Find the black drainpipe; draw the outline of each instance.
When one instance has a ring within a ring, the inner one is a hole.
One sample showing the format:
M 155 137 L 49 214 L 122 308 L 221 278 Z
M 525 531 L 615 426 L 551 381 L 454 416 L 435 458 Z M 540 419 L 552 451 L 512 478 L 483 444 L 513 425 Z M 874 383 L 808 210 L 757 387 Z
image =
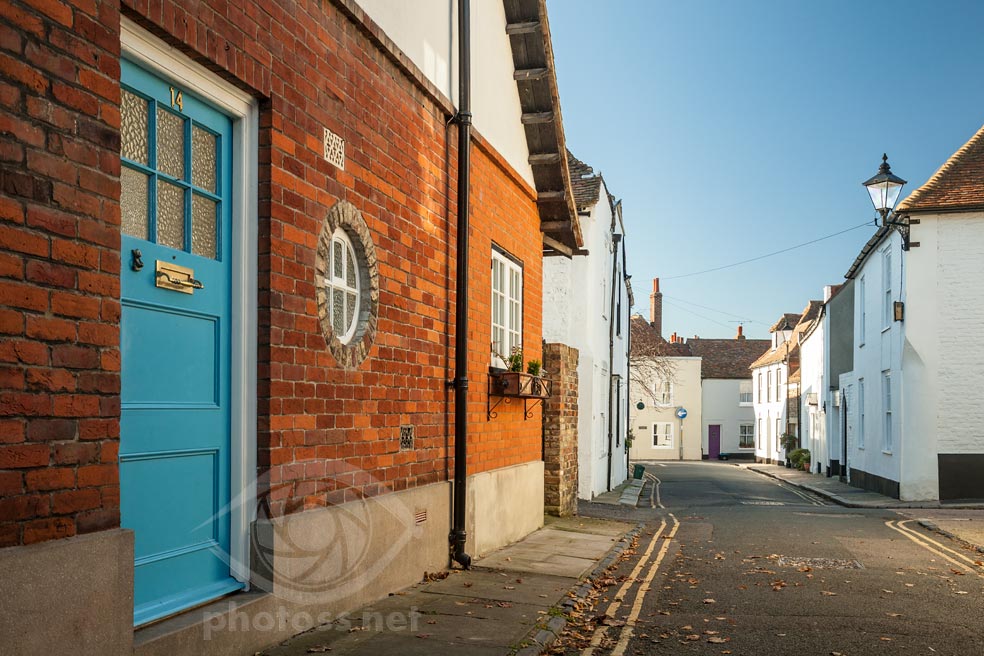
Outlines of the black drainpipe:
M 456 297 L 455 312 L 455 377 L 453 381 L 455 405 L 454 483 L 453 490 L 453 524 L 450 536 L 452 559 L 464 568 L 469 568 L 472 559 L 465 551 L 466 537 L 467 416 L 468 312 L 470 158 L 471 126 L 472 117 L 470 110 L 470 0 L 458 0 L 459 56 L 459 105 L 456 117 L 459 135 L 458 150 Z
M 626 428 L 625 437 L 627 438 L 628 434 L 631 429 L 630 421 L 631 405 L 631 373 L 630 369 L 631 365 L 630 353 L 631 345 L 631 315 L 632 317 L 631 305 L 629 305 L 625 314 L 628 318 L 627 324 L 625 328 L 625 346 L 626 368 L 626 376 L 625 385 L 626 389 L 625 400 L 625 422 Z M 629 276 L 625 275 L 626 267 L 626 251 L 624 239 L 622 240 L 622 268 L 623 280 L 627 280 Z M 631 478 L 631 468 L 629 462 L 629 446 L 626 442 L 625 448 L 626 454 L 626 478 Z M 628 295 L 625 303 L 629 303 Z
M 613 454 L 613 368 L 615 321 L 614 317 L 617 279 L 618 247 L 622 236 L 615 232 L 615 221 L 613 216 L 611 237 L 613 241 L 612 256 L 611 295 L 609 313 L 609 329 L 608 388 L 608 454 L 607 469 L 606 490 L 611 491 L 612 466 Z

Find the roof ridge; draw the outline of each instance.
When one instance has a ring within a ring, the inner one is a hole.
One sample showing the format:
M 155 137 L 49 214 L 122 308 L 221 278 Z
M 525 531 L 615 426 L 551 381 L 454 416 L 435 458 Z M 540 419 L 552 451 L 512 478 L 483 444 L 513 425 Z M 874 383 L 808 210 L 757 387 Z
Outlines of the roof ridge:
M 918 188 L 912 191 L 898 206 L 896 211 L 903 211 L 915 209 L 919 200 L 930 192 L 936 189 L 946 174 L 956 166 L 971 149 L 978 145 L 980 141 L 984 140 L 984 126 L 982 126 L 963 146 L 950 156 L 926 182 Z

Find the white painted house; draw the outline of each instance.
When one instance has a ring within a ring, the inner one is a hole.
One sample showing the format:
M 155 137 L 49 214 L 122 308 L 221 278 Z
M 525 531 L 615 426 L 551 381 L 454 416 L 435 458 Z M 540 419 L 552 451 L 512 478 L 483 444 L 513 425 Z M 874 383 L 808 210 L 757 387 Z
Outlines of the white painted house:
M 852 485 L 874 490 L 908 501 L 923 500 L 984 499 L 984 347 L 984 207 L 984 127 L 925 183 L 898 206 L 895 219 L 907 224 L 908 250 L 903 247 L 907 238 L 891 227 L 881 227 L 865 246 L 846 276 L 854 285 L 854 370 L 840 376 L 841 402 L 847 409 L 848 476 Z
M 702 430 L 701 358 L 693 355 L 689 346 L 674 334 L 668 341 L 659 334 L 658 314 L 653 310 L 659 297 L 658 282 L 654 281 L 654 292 L 651 298 L 651 317 L 656 316 L 658 321 L 648 321 L 640 315 L 632 316 L 632 347 L 634 372 L 632 376 L 630 417 L 633 434 L 630 455 L 632 461 L 687 460 L 700 460 L 702 456 Z M 658 367 L 647 367 L 642 360 L 656 355 L 662 362 Z M 686 415 L 681 417 L 680 409 L 686 410 Z
M 770 340 L 748 340 L 739 325 L 737 335 L 730 339 L 708 339 L 695 337 L 686 341 L 694 356 L 700 357 L 702 450 L 705 459 L 753 459 L 755 454 L 754 428 L 755 422 L 753 379 L 749 367 L 770 345 Z
M 618 485 L 627 478 L 628 460 L 626 441 L 628 430 L 628 360 L 630 308 L 633 302 L 631 287 L 625 272 L 625 233 L 620 203 L 612 197 L 602 176 L 568 152 L 569 169 L 584 242 L 584 251 L 576 251 L 572 258 L 546 257 L 543 264 L 543 337 L 545 341 L 563 343 L 578 349 L 578 497 L 589 499 Z
M 757 462 L 776 463 L 785 462 L 786 452 L 781 443 L 781 435 L 790 434 L 800 437 L 800 386 L 801 382 L 800 361 L 800 342 L 804 335 L 816 320 L 821 306 L 821 301 L 809 301 L 802 314 L 786 313 L 769 329 L 772 336 L 769 349 L 749 366 L 752 372 L 755 424 L 755 458 Z

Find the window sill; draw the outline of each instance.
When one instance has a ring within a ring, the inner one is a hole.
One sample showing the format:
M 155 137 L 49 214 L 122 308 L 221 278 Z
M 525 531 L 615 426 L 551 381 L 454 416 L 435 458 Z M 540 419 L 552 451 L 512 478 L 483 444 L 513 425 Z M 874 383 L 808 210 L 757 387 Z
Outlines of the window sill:
M 755 403 L 749 402 L 739 402 L 738 406 L 741 407 L 753 407 Z
M 887 326 L 886 326 L 881 329 L 881 333 L 883 334 L 887 332 L 891 329 L 891 325 Z
M 884 449 L 880 452 L 885 455 L 892 456 L 894 455 L 893 451 L 889 450 L 884 450 Z

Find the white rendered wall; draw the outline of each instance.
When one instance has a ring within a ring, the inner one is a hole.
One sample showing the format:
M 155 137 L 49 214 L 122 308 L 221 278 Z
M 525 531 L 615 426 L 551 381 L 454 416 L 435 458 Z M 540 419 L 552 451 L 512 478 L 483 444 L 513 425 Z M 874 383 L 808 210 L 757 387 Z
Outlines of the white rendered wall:
M 702 445 L 703 453 L 709 453 L 709 425 L 721 425 L 721 453 L 738 454 L 754 454 L 754 448 L 739 448 L 740 430 L 740 423 L 755 423 L 755 412 L 752 404 L 740 405 L 740 394 L 741 384 L 749 379 L 704 379 L 702 383 L 702 402 L 701 406 L 702 424 Z
M 475 127 L 530 185 L 534 184 L 531 170 L 516 83 L 513 78 L 514 67 L 509 39 L 505 31 L 505 15 L 503 3 L 498 0 L 484 0 L 471 3 L 472 114 Z M 443 94 L 458 104 L 457 24 L 457 0 L 356 0 L 369 16 Z
M 900 452 L 908 446 L 903 440 L 915 439 L 919 442 L 929 438 L 925 435 L 904 437 L 902 433 L 902 396 L 904 392 L 901 349 L 904 330 L 904 323 L 892 321 L 886 326 L 882 316 L 883 290 L 882 262 L 886 252 L 891 252 L 892 297 L 898 301 L 902 269 L 901 237 L 893 230 L 868 257 L 855 277 L 854 362 L 855 396 L 857 400 L 854 404 L 855 433 L 853 443 L 849 441 L 848 459 L 852 470 L 856 469 L 891 480 L 900 482 L 900 494 L 904 500 L 913 498 L 906 495 L 901 479 Z M 884 413 L 882 377 L 885 370 L 891 372 L 892 390 L 892 422 L 893 444 L 891 449 L 884 449 Z M 859 405 L 862 381 L 864 389 L 864 411 L 863 436 Z M 919 458 L 926 458 L 925 449 L 919 446 Z M 861 334 L 862 310 L 864 314 L 865 334 Z
M 756 444 L 755 455 L 758 459 L 785 462 L 785 451 L 779 446 L 776 431 L 776 419 L 780 420 L 780 434 L 785 431 L 787 422 L 787 403 L 788 367 L 780 362 L 753 369 L 753 390 Z M 778 394 L 775 389 L 777 376 L 781 376 Z M 772 375 L 771 398 L 769 394 L 769 371 Z M 758 378 L 759 374 L 762 376 L 761 395 Z M 760 434 L 760 418 L 762 430 Z
M 903 458 L 903 499 L 938 499 L 937 454 L 984 453 L 984 395 L 981 391 L 984 380 L 984 334 L 981 329 L 984 312 L 984 286 L 980 283 L 984 269 L 984 214 L 978 213 L 919 216 L 920 224 L 912 227 L 912 239 L 921 245 L 909 251 L 906 263 L 905 349 L 902 356 L 905 373 L 903 396 L 905 443 Z
M 823 407 L 826 397 L 826 385 L 823 378 L 824 364 L 824 327 L 822 323 L 800 344 L 800 364 L 801 386 L 800 403 L 801 437 L 802 447 L 810 450 L 812 471 L 817 471 L 817 463 L 821 464 L 821 472 L 825 473 L 829 464 L 829 450 L 826 438 L 826 419 Z M 814 406 L 807 402 L 810 394 L 816 394 L 817 402 Z
M 702 424 L 701 360 L 697 357 L 669 358 L 673 364 L 673 397 L 671 403 L 666 405 L 655 405 L 650 395 L 633 385 L 631 397 L 631 427 L 635 436 L 630 451 L 631 460 L 681 460 L 681 423 L 683 435 L 682 460 L 700 460 L 702 456 L 701 430 Z M 657 448 L 653 446 L 652 425 L 656 423 L 673 423 L 673 445 L 669 448 Z M 679 407 L 685 407 L 689 415 L 682 422 L 674 415 Z M 638 411 L 636 404 L 641 401 L 646 407 Z M 654 383 L 649 382 L 650 390 Z
M 612 213 L 607 190 L 602 182 L 597 203 L 591 207 L 589 215 L 580 218 L 587 256 L 563 257 L 545 257 L 543 263 L 543 338 L 548 342 L 560 342 L 579 349 L 578 378 L 579 382 L 578 423 L 579 497 L 589 499 L 616 486 L 625 480 L 628 456 L 624 443 L 627 428 L 625 383 L 628 379 L 628 366 L 625 347 L 630 309 L 621 273 L 616 273 L 622 294 L 621 334 L 614 337 L 613 361 L 609 363 L 611 306 L 611 285 L 613 258 L 617 257 L 620 272 L 621 254 L 613 250 L 611 233 Z M 622 393 L 618 398 L 619 406 L 615 407 L 616 396 L 608 384 L 621 374 Z M 609 479 L 609 414 L 611 414 L 611 475 Z

